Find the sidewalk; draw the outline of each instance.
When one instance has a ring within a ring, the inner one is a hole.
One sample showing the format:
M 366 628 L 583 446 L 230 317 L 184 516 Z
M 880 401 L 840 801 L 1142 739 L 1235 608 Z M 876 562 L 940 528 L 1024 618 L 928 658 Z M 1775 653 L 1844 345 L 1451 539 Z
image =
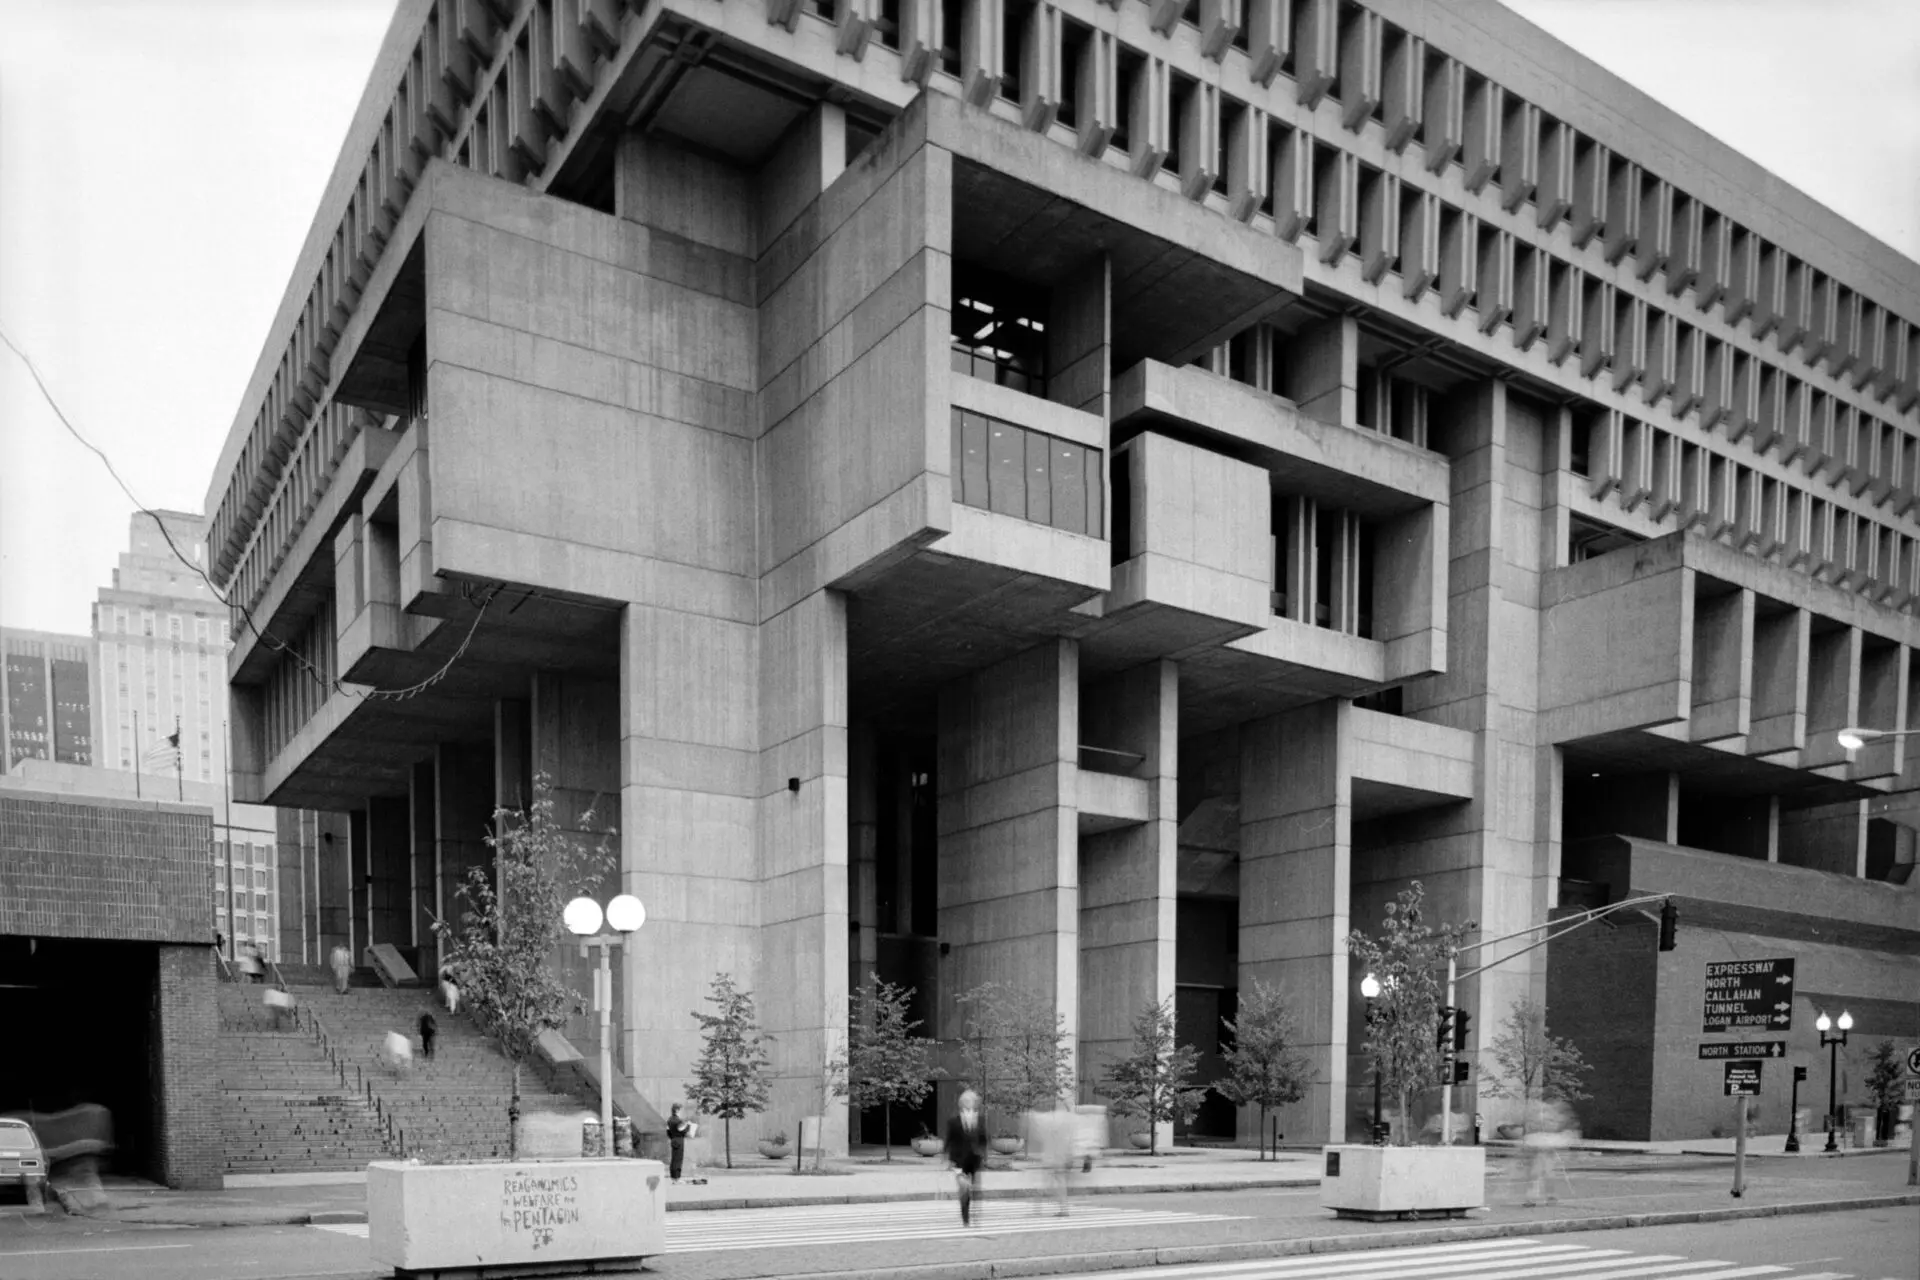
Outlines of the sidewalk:
M 1878 1155 L 1890 1152 L 1907 1152 L 1910 1140 L 1904 1133 L 1884 1147 L 1844 1145 L 1834 1153 L 1825 1151 L 1826 1132 L 1799 1133 L 1799 1152 L 1790 1153 L 1785 1150 L 1787 1134 L 1754 1135 L 1747 1138 L 1747 1158 L 1829 1159 Z M 1598 1153 L 1733 1157 L 1736 1153 L 1736 1138 L 1728 1136 L 1721 1138 L 1697 1138 L 1680 1140 L 1632 1141 L 1580 1139 L 1569 1150 Z M 1519 1149 L 1521 1144 L 1516 1141 L 1493 1139 L 1484 1143 L 1491 1149 Z

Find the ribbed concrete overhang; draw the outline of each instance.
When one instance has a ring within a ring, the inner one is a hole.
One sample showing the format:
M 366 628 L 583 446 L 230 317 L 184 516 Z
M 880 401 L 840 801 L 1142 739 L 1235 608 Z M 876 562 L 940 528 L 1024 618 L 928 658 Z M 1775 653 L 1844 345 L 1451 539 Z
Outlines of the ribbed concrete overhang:
M 940 94 L 925 94 L 914 107 L 925 112 L 928 142 L 954 154 L 953 256 L 994 268 L 1006 263 L 1023 279 L 1047 285 L 1105 254 L 1111 264 L 1113 366 L 1122 368 L 1148 356 L 1182 364 L 1281 307 L 1301 292 L 1302 269 L 1299 249 L 1161 188 Z
M 1681 774 L 1689 786 L 1725 794 L 1774 794 L 1801 804 L 1849 798 L 1913 786 L 1910 758 L 1896 738 L 1849 755 L 1837 742 L 1837 730 L 1850 725 L 1898 731 L 1912 721 L 1914 620 L 1877 607 L 1857 594 L 1698 536 L 1676 533 L 1552 571 L 1542 577 L 1542 740 L 1566 746 L 1571 761 L 1622 772 L 1664 770 Z

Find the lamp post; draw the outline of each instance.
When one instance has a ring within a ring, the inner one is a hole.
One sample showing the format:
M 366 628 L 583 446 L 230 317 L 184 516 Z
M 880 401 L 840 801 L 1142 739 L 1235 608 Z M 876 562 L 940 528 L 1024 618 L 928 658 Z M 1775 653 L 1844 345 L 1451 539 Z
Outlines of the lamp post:
M 562 915 L 567 929 L 580 938 L 580 954 L 584 959 L 591 948 L 599 950 L 599 966 L 595 972 L 594 1007 L 598 1015 L 600 1056 L 599 1084 L 603 1154 L 611 1157 L 616 1151 L 612 1127 L 612 1062 L 610 1038 L 611 988 L 610 950 L 625 943 L 645 922 L 645 908 L 636 896 L 621 893 L 608 903 L 604 913 L 605 922 L 613 928 L 613 933 L 601 933 L 603 913 L 599 904 L 584 894 L 568 903 Z
M 1379 1057 L 1377 1052 L 1374 1057 L 1373 1107 L 1372 1124 L 1369 1141 L 1374 1145 L 1381 1145 L 1381 1074 Z M 1360 991 L 1366 1002 L 1365 1018 L 1369 1028 L 1374 1024 L 1375 1002 L 1381 993 L 1382 988 L 1380 982 L 1370 971 L 1363 978 L 1360 985 Z
M 1837 1052 L 1847 1041 L 1847 1033 L 1853 1023 L 1849 1013 L 1843 1010 L 1837 1022 L 1838 1035 L 1830 1035 L 1828 1031 L 1836 1025 L 1823 1010 L 1819 1015 L 1815 1025 L 1821 1036 L 1821 1046 L 1830 1048 L 1828 1128 L 1825 1152 L 1832 1153 L 1838 1150 L 1835 1128 L 1837 1120 Z

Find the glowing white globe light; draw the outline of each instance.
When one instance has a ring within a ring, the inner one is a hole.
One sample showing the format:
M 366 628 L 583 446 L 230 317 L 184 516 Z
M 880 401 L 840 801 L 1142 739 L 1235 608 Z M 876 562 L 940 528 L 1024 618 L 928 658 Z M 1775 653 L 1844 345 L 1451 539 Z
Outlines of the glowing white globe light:
M 1841 729 L 1837 734 L 1838 745 L 1844 750 L 1853 751 L 1861 749 L 1864 745 L 1867 738 L 1873 736 L 1879 736 L 1874 731 L 1853 727 L 1849 727 Z
M 568 903 L 563 912 L 563 921 L 570 932 L 582 936 L 589 936 L 599 932 L 602 920 L 602 910 L 594 900 L 582 895 Z
M 644 925 L 646 918 L 645 908 L 640 899 L 630 894 L 620 894 L 611 900 L 606 909 L 606 921 L 613 929 L 622 933 L 633 933 Z
M 1831 1028 L 1832 1024 L 1831 1020 L 1825 1012 L 1821 1012 L 1816 1019 L 1816 1029 L 1823 1033 L 1827 1031 Z
M 1363 997 L 1370 1000 L 1375 999 L 1381 994 L 1381 985 L 1375 975 L 1370 972 L 1363 977 L 1360 987 Z
M 1849 1012 L 1843 1010 L 1843 1012 L 1840 1016 L 1837 1024 L 1840 1030 L 1844 1032 L 1850 1029 L 1853 1024 L 1853 1021 Z

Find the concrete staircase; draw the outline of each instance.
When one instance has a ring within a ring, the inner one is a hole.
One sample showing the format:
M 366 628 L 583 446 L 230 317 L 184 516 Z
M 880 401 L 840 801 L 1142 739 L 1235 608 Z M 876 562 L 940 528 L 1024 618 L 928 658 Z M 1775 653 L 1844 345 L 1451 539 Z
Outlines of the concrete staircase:
M 220 1082 L 224 1096 L 221 1121 L 226 1174 L 326 1172 L 356 1170 L 388 1154 L 381 1126 L 360 1095 L 341 1085 L 339 1074 L 312 1033 L 288 1020 L 278 1021 L 260 1002 L 266 987 L 249 984 L 221 984 L 217 990 L 221 1021 Z
M 351 985 L 346 996 L 333 991 L 330 974 L 325 985 L 295 985 L 289 973 L 289 988 L 305 1012 L 318 1020 L 349 1071 L 349 1087 L 370 1088 L 382 1116 L 393 1124 L 397 1142 L 408 1155 L 439 1159 L 504 1158 L 508 1152 L 508 1110 L 512 1089 L 512 1065 L 464 1015 L 449 1015 L 428 988 L 387 988 L 371 977 L 372 986 Z M 575 1097 L 549 1092 L 530 1068 L 522 1071 L 522 1116 L 546 1113 L 574 1115 L 582 1109 Z M 382 1046 L 390 1030 L 406 1035 L 416 1054 L 410 1067 L 393 1070 L 382 1061 Z M 423 1012 L 434 1012 L 438 1027 L 435 1059 L 421 1056 L 417 1023 Z

